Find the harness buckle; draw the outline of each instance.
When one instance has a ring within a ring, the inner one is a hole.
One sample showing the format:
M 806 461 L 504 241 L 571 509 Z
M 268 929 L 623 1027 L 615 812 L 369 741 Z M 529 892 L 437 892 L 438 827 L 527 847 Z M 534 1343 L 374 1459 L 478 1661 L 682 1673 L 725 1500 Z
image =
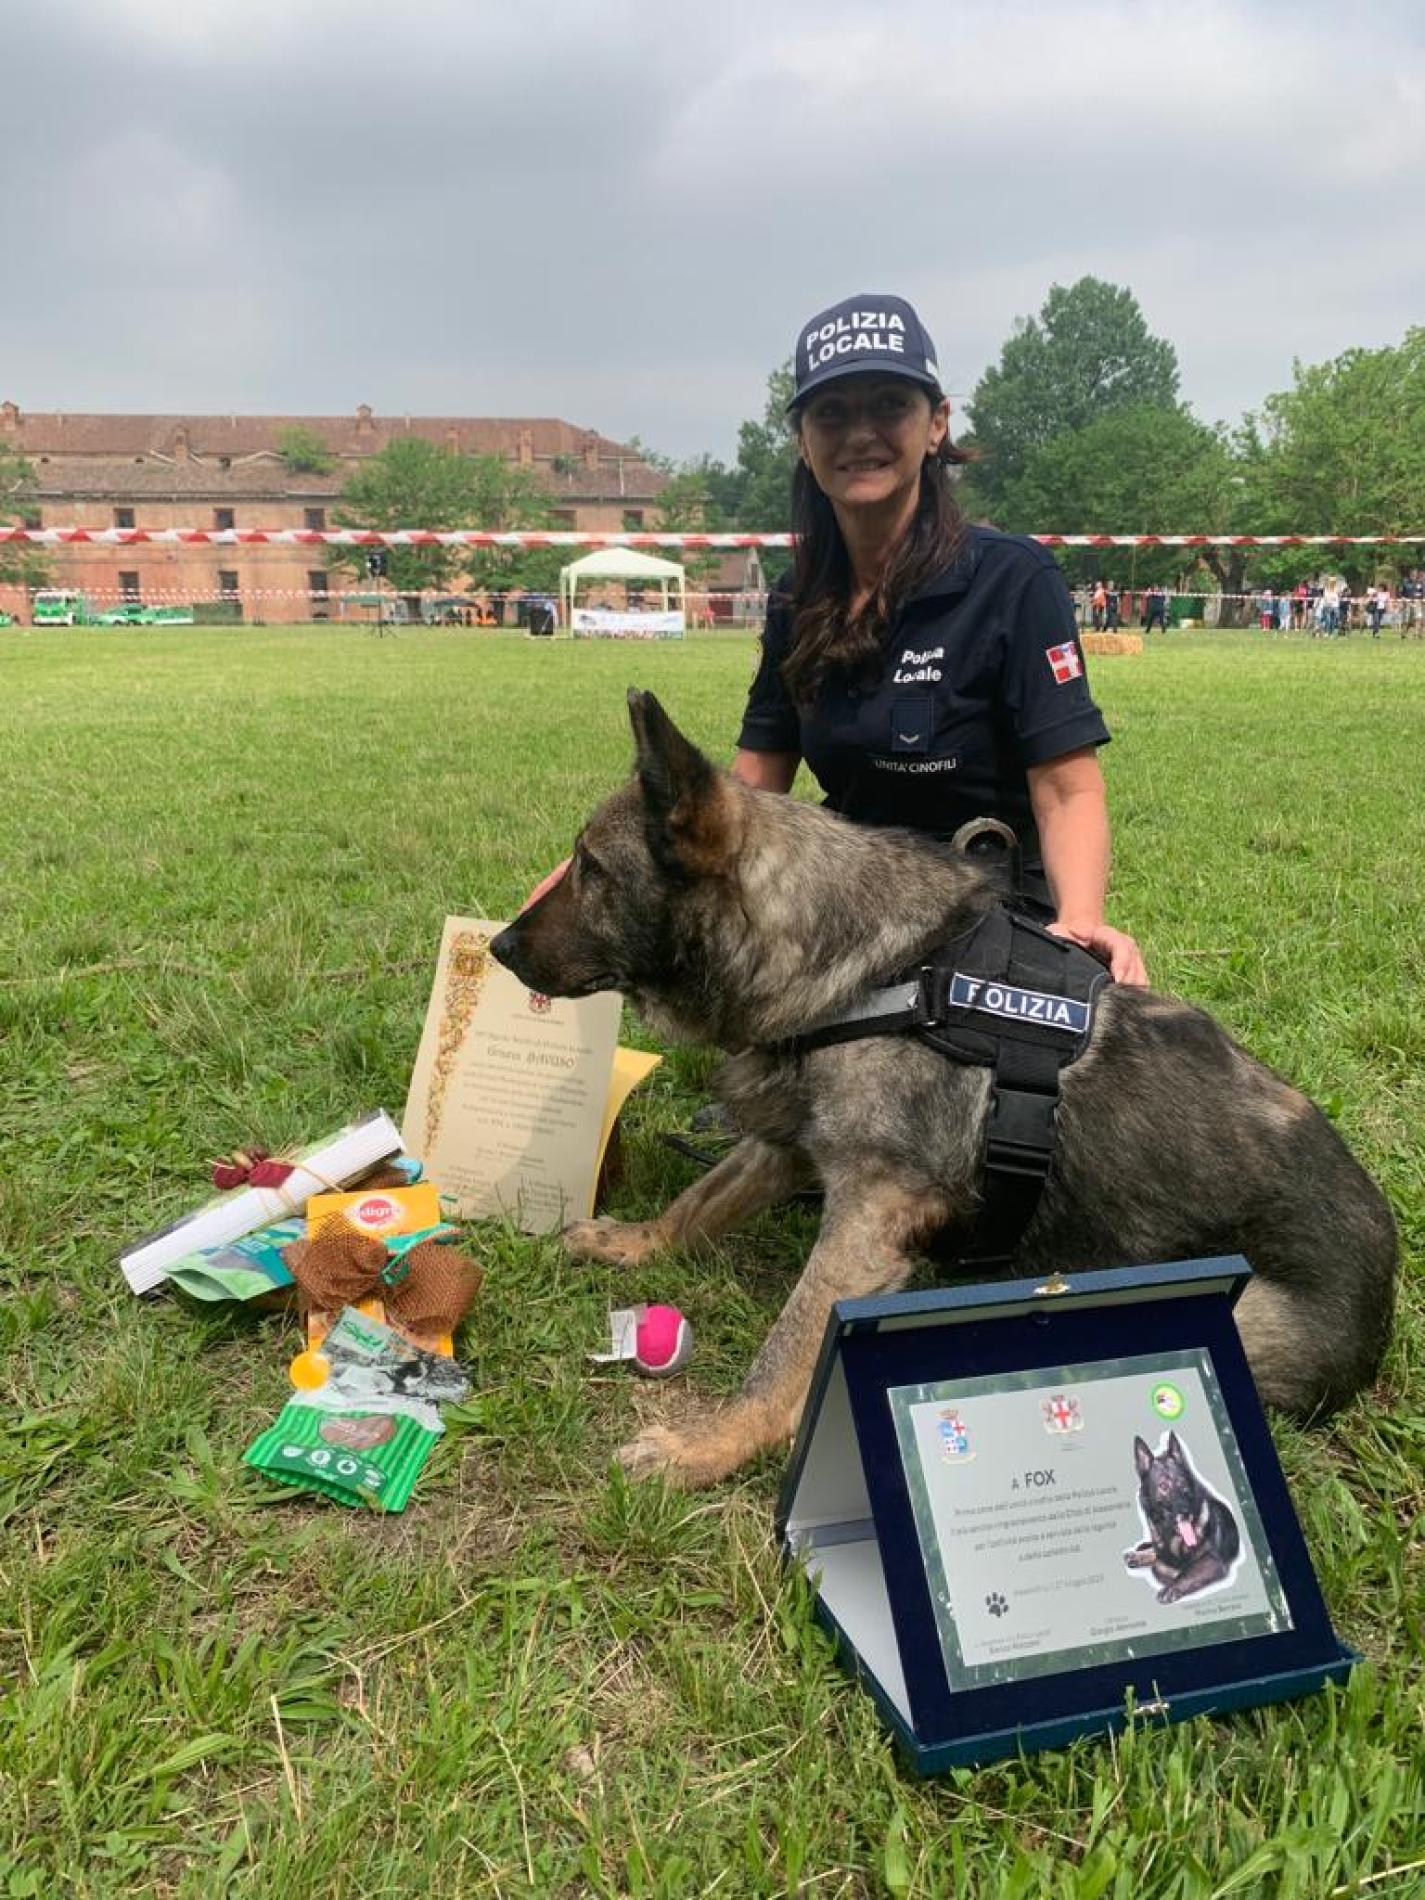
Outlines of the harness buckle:
M 1042 1183 L 1048 1174 L 1053 1148 L 1059 1096 L 1001 1084 L 995 1088 L 986 1134 L 985 1165 L 996 1172 Z
M 916 992 L 913 1004 L 913 1025 L 916 1030 L 933 1029 L 941 1025 L 943 1018 L 937 1009 L 935 993 L 937 972 L 935 966 L 923 963 L 916 974 Z

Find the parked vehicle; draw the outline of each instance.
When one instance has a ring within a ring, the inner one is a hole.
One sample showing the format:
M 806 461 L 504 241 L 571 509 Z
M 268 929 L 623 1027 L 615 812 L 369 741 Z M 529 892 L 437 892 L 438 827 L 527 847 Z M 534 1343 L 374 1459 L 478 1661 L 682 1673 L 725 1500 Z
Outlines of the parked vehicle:
M 79 591 L 62 589 L 41 589 L 34 594 L 32 602 L 32 618 L 35 625 L 59 625 L 72 626 L 89 624 L 93 618 L 88 597 Z
M 99 613 L 95 624 L 105 627 L 126 625 L 193 625 L 195 618 L 192 608 L 187 606 L 148 606 L 138 602 L 128 601 Z

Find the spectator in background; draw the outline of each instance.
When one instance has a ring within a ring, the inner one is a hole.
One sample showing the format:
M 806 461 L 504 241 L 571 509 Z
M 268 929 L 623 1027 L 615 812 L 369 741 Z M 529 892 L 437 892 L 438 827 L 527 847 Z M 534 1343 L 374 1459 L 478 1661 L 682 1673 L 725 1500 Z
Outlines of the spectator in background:
M 1118 588 L 1110 584 L 1106 584 L 1105 621 L 1105 630 L 1116 631 L 1120 625 L 1121 598 Z
M 1339 629 L 1344 634 L 1350 631 L 1354 609 L 1356 604 L 1348 581 L 1343 578 L 1340 584 L 1339 613 Z
M 1275 602 L 1273 590 L 1268 586 L 1262 592 L 1259 599 L 1259 623 L 1262 630 L 1268 631 L 1275 627 Z
M 1160 585 L 1154 584 L 1145 595 L 1142 626 L 1145 633 L 1151 632 L 1155 624 L 1164 632 L 1167 632 L 1166 611 L 1166 593 Z
M 1369 589 L 1367 599 L 1367 616 L 1372 638 L 1379 639 L 1382 622 L 1389 607 L 1389 590 L 1383 585 L 1378 583 Z
M 1108 597 L 1105 582 L 1101 578 L 1095 582 L 1091 596 L 1092 627 L 1096 631 L 1102 631 L 1105 624 Z
M 1334 581 L 1327 581 L 1322 589 L 1318 606 L 1318 624 L 1323 637 L 1332 637 L 1337 634 L 1340 624 L 1340 593 Z
M 1421 581 L 1416 573 L 1411 573 L 1402 580 L 1399 591 L 1399 616 L 1400 636 L 1403 641 L 1412 631 L 1418 638 L 1421 613 Z
M 1294 630 L 1301 630 L 1307 625 L 1309 594 L 1309 590 L 1306 581 L 1298 582 L 1291 598 L 1291 625 Z

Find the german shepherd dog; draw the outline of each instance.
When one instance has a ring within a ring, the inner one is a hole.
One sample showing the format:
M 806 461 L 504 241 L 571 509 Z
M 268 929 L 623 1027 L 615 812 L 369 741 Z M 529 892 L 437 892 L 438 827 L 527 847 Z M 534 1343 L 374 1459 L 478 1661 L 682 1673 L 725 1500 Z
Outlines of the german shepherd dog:
M 823 1223 L 805 1269 L 735 1400 L 700 1415 L 646 1430 L 619 1453 L 626 1468 L 692 1485 L 714 1483 L 794 1432 L 833 1301 L 902 1288 L 918 1252 L 974 1220 L 990 1071 L 956 1063 L 906 1036 L 862 1039 L 794 1055 L 774 1047 L 891 979 L 1001 901 L 996 883 L 961 853 L 908 832 L 860 827 L 792 797 L 753 790 L 717 768 L 678 731 L 651 693 L 629 693 L 637 769 L 584 825 L 565 876 L 494 940 L 492 954 L 532 989 L 571 997 L 618 989 L 658 1033 L 727 1051 L 717 1087 L 745 1134 L 728 1156 L 651 1221 L 579 1220 L 563 1232 L 573 1255 L 633 1267 L 661 1249 L 706 1241 L 811 1183 L 824 1191 Z M 1012 1263 L 1024 1274 L 1243 1252 L 1255 1268 L 1236 1315 L 1263 1397 L 1300 1416 L 1325 1415 L 1373 1378 L 1389 1336 L 1398 1243 L 1387 1203 L 1315 1106 L 1242 1049 L 1201 1009 L 1145 989 L 1110 986 L 1100 998 L 1089 1048 L 1064 1074 L 1055 1155 L 1042 1198 Z
M 1139 1478 L 1139 1505 L 1150 1537 L 1124 1556 L 1128 1569 L 1150 1568 L 1159 1583 L 1158 1602 L 1168 1604 L 1226 1578 L 1241 1549 L 1237 1522 L 1227 1505 L 1211 1493 L 1193 1469 L 1174 1432 L 1169 1434 L 1163 1452 L 1155 1455 L 1141 1437 L 1134 1437 L 1134 1459 Z

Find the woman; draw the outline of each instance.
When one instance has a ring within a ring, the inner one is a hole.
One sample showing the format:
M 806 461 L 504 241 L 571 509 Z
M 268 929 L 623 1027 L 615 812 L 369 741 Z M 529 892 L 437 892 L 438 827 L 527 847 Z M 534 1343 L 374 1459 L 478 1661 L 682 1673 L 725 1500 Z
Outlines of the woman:
M 793 403 L 799 449 L 792 495 L 797 554 L 788 592 L 774 593 L 732 770 L 744 783 L 787 793 L 804 758 L 836 811 L 857 822 L 904 825 L 948 840 L 967 821 L 989 816 L 1011 825 L 1021 844 L 1023 908 L 1102 957 L 1120 982 L 1147 982 L 1139 947 L 1103 918 L 1111 846 L 1105 792 L 1095 749 L 1110 736 L 1087 688 L 1071 600 L 1057 563 L 1035 543 L 966 524 L 954 501 L 948 471 L 966 458 L 948 439 L 949 411 L 929 337 L 908 302 L 870 295 L 845 301 L 811 319 L 797 338 Z
M 788 591 L 774 592 L 732 771 L 748 785 L 785 794 L 805 758 L 833 810 L 858 823 L 902 825 L 948 840 L 968 821 L 991 817 L 1013 827 L 1022 859 L 1019 906 L 1104 959 L 1120 982 L 1147 982 L 1138 945 L 1103 919 L 1110 849 L 1105 790 L 1095 751 L 1110 736 L 1088 692 L 1070 597 L 1057 563 L 1035 543 L 966 524 L 953 498 L 948 471 L 966 458 L 948 439 L 949 411 L 929 337 L 909 303 L 894 297 L 859 297 L 834 306 L 807 323 L 796 342 L 794 400 L 799 457 L 792 484 L 796 558 Z M 562 864 L 531 893 L 531 904 L 564 873 Z

